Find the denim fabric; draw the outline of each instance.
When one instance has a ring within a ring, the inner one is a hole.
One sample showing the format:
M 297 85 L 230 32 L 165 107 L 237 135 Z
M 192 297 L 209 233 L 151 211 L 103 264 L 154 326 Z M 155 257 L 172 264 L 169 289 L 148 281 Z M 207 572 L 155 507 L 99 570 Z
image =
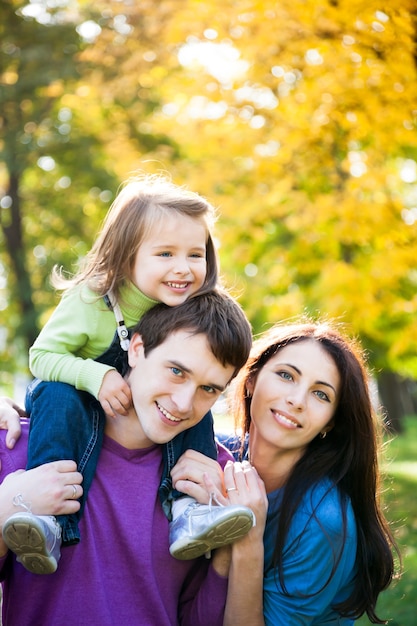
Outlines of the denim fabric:
M 35 379 L 28 387 L 26 395 L 26 410 L 30 418 L 30 426 L 27 469 L 52 461 L 62 459 L 73 459 L 83 476 L 83 495 L 80 500 L 81 506 L 79 513 L 56 517 L 62 529 L 62 537 L 63 545 L 71 545 L 80 541 L 78 523 L 83 511 L 88 492 L 94 476 L 102 444 L 105 422 L 105 416 L 99 402 L 89 393 L 77 390 L 72 386 L 65 383 L 53 382 L 45 382 Z M 100 356 L 96 360 L 102 363 L 116 367 L 121 374 L 125 374 L 128 366 L 127 353 L 121 349 L 117 331 L 110 347 Z
M 83 475 L 83 493 L 80 511 L 76 514 L 56 517 L 62 528 L 63 546 L 78 543 L 80 536 L 78 525 L 95 472 L 101 448 L 105 423 L 105 415 L 99 402 L 92 396 L 86 392 L 79 391 L 70 385 L 56 382 L 44 382 L 36 379 L 29 385 L 26 396 L 26 410 L 30 417 L 30 428 L 27 469 L 52 461 L 62 459 L 73 459 L 77 464 L 78 469 Z M 210 411 L 199 424 L 183 432 L 163 447 L 163 473 L 159 491 L 159 497 L 166 516 L 171 520 L 171 501 L 184 494 L 172 489 L 170 472 L 182 454 L 187 449 L 193 449 L 213 459 L 217 459 L 217 450 L 214 439 L 213 419 Z M 115 367 L 123 376 L 128 368 L 127 353 L 122 349 L 116 331 L 111 345 L 106 352 L 95 360 Z
M 172 520 L 171 510 L 172 500 L 184 495 L 172 488 L 172 481 L 170 475 L 171 470 L 185 450 L 192 449 L 201 453 L 213 459 L 217 459 L 217 448 L 215 443 L 214 434 L 213 420 L 211 412 L 208 412 L 200 422 L 193 427 L 182 432 L 164 446 L 163 451 L 163 459 L 164 463 L 162 480 L 159 489 L 159 497 L 164 511 L 168 519 Z
M 57 520 L 61 526 L 63 546 L 80 542 L 78 523 L 83 511 L 87 494 L 93 478 L 103 438 L 105 419 L 100 403 L 89 393 L 76 390 L 73 386 L 58 382 L 45 382 L 35 379 L 28 388 L 26 398 L 26 409 L 30 416 L 30 426 L 27 469 L 49 462 L 62 459 L 72 459 L 76 461 L 79 470 L 83 475 L 83 486 L 84 494 L 80 500 L 81 506 L 80 511 L 74 514 L 57 516 Z

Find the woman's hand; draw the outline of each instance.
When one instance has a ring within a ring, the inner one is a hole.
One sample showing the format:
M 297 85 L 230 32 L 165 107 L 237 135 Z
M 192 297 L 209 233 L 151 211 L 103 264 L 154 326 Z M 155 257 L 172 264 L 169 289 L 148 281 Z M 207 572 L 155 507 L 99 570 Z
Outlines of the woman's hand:
M 224 478 L 226 491 L 228 498 L 227 504 L 239 504 L 251 508 L 255 515 L 256 519 L 257 530 L 263 533 L 265 525 L 268 506 L 268 502 L 264 484 L 257 471 L 248 461 L 238 462 L 227 461 L 224 471 Z
M 0 429 L 4 429 L 8 431 L 6 437 L 6 446 L 10 449 L 12 449 L 19 438 L 21 433 L 20 417 L 26 416 L 26 412 L 10 399 L 6 397 L 0 397 Z
M 246 536 L 231 544 L 231 560 L 229 570 L 229 586 L 224 618 L 224 626 L 232 626 L 239 623 L 246 623 L 256 626 L 264 626 L 263 607 L 263 581 L 264 555 L 263 536 L 268 506 L 268 502 L 265 487 L 255 468 L 246 461 L 239 463 L 227 462 L 225 469 L 225 483 L 229 503 L 245 505 L 251 508 L 256 518 L 256 523 Z
M 210 499 L 210 490 L 207 489 L 206 477 L 209 477 L 212 487 L 211 491 L 221 495 L 225 494 L 222 469 L 218 462 L 200 453 L 193 450 L 187 450 L 180 458 L 177 463 L 171 471 L 171 476 L 174 488 L 183 493 L 194 498 L 199 502 L 206 505 Z

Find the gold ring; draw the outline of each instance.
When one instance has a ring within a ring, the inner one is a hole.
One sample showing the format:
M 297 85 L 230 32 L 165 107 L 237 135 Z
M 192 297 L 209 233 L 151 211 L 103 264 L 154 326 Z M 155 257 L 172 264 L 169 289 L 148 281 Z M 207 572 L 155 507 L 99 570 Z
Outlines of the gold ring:
M 71 499 L 76 499 L 77 495 L 77 486 L 73 484 L 72 486 L 73 490 L 73 495 L 72 493 Z

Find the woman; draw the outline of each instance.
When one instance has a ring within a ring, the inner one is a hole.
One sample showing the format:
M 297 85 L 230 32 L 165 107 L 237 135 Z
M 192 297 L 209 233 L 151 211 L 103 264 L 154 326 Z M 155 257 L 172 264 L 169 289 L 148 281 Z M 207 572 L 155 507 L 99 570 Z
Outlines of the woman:
M 379 488 L 377 424 L 370 400 L 367 376 L 360 349 L 326 324 L 305 323 L 274 327 L 255 342 L 251 356 L 236 382 L 233 408 L 244 437 L 219 438 L 241 463 L 225 467 L 225 483 L 231 503 L 252 503 L 257 493 L 261 502 L 262 491 L 249 469 L 248 460 L 253 465 L 264 482 L 269 504 L 263 544 L 261 542 L 262 518 L 246 538 L 233 545 L 228 602 L 225 624 L 239 623 L 276 625 L 349 624 L 366 612 L 371 622 L 383 623 L 374 612 L 378 596 L 393 579 L 395 543 L 383 514 L 379 500 Z M 257 554 L 264 551 L 263 610 L 260 589 L 260 559 L 253 555 L 248 576 L 248 554 Z

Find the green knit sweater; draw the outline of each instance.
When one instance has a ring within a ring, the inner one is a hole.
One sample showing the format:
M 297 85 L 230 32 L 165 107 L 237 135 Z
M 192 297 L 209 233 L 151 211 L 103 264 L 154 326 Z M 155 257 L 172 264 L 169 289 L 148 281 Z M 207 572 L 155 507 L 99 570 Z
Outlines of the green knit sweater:
M 87 391 L 97 398 L 104 376 L 112 367 L 94 361 L 94 359 L 104 353 L 111 344 L 116 330 L 116 321 L 113 311 L 108 308 L 102 298 L 85 286 L 76 286 L 64 292 L 62 299 L 44 327 L 29 352 L 29 367 L 34 376 L 45 381 L 58 381 L 68 383 L 78 389 Z M 120 305 L 127 328 L 134 326 L 146 311 L 157 303 L 143 294 L 130 282 L 121 290 Z

